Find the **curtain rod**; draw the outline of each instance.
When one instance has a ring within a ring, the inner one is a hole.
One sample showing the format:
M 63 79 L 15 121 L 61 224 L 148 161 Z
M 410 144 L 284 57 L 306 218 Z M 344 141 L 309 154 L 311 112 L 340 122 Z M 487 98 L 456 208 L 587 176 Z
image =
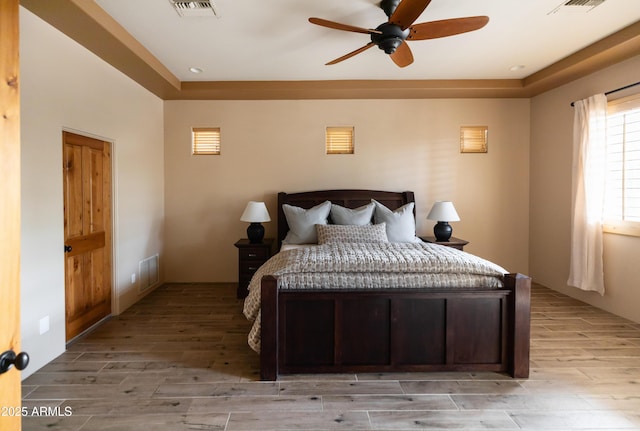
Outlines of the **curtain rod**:
M 640 82 L 636 82 L 619 88 L 603 93 L 606 95 L 604 96 L 611 94 L 631 88 L 635 86 L 640 85 Z M 570 106 L 571 104 L 572 108 L 575 104 L 575 102 L 571 102 Z

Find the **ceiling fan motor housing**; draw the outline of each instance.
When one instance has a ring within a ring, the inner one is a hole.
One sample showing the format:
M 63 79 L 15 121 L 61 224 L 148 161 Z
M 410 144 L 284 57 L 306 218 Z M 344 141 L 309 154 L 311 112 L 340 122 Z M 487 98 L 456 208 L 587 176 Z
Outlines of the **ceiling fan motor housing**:
M 403 30 L 398 25 L 387 22 L 378 26 L 376 29 L 382 32 L 381 34 L 375 33 L 371 33 L 371 41 L 387 54 L 391 54 L 403 43 L 410 33 L 410 29 Z
M 381 0 L 381 1 L 379 5 L 383 10 L 387 16 L 387 18 L 391 16 L 398 6 L 400 2 L 400 0 Z

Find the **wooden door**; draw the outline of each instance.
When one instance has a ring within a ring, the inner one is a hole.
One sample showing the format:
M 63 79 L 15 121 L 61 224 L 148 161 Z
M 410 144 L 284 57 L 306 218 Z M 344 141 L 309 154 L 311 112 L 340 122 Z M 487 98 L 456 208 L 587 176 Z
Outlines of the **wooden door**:
M 20 231 L 20 118 L 18 50 L 19 43 L 18 20 L 18 0 L 0 0 L 0 182 L 1 186 L 0 197 L 0 353 L 11 350 L 16 353 L 20 352 L 19 281 Z M 0 430 L 20 430 L 21 425 L 20 414 L 21 399 L 20 372 L 13 367 L 0 376 Z
M 103 141 L 63 131 L 64 212 L 66 317 L 66 339 L 69 341 L 111 313 L 112 256 L 111 237 L 111 167 L 110 144 Z

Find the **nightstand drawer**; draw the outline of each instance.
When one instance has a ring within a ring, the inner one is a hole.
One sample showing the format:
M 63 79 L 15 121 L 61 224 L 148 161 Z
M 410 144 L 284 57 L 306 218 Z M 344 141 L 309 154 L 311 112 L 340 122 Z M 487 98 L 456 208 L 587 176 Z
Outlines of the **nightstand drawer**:
M 241 260 L 251 260 L 266 261 L 270 257 L 271 253 L 270 248 L 260 247 L 247 247 L 239 249 L 239 256 Z
M 239 268 L 240 274 L 245 275 L 252 276 L 257 270 L 264 262 L 258 261 L 245 261 L 241 260 L 239 264 Z
M 246 275 L 242 274 L 239 278 L 239 285 L 245 287 L 245 289 L 248 287 L 252 278 L 252 275 Z

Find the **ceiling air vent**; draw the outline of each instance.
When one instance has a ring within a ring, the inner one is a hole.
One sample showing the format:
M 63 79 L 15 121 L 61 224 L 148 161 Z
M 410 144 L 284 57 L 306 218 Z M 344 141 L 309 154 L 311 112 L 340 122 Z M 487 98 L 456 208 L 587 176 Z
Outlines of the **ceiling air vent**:
M 585 13 L 602 4 L 606 0 L 565 0 L 565 1 L 549 13 L 549 15 L 557 13 Z
M 604 2 L 604 0 L 570 0 L 563 4 L 566 6 L 586 6 L 595 7 Z
M 180 17 L 220 17 L 212 0 L 192 1 L 187 1 L 169 0 L 173 7 Z

